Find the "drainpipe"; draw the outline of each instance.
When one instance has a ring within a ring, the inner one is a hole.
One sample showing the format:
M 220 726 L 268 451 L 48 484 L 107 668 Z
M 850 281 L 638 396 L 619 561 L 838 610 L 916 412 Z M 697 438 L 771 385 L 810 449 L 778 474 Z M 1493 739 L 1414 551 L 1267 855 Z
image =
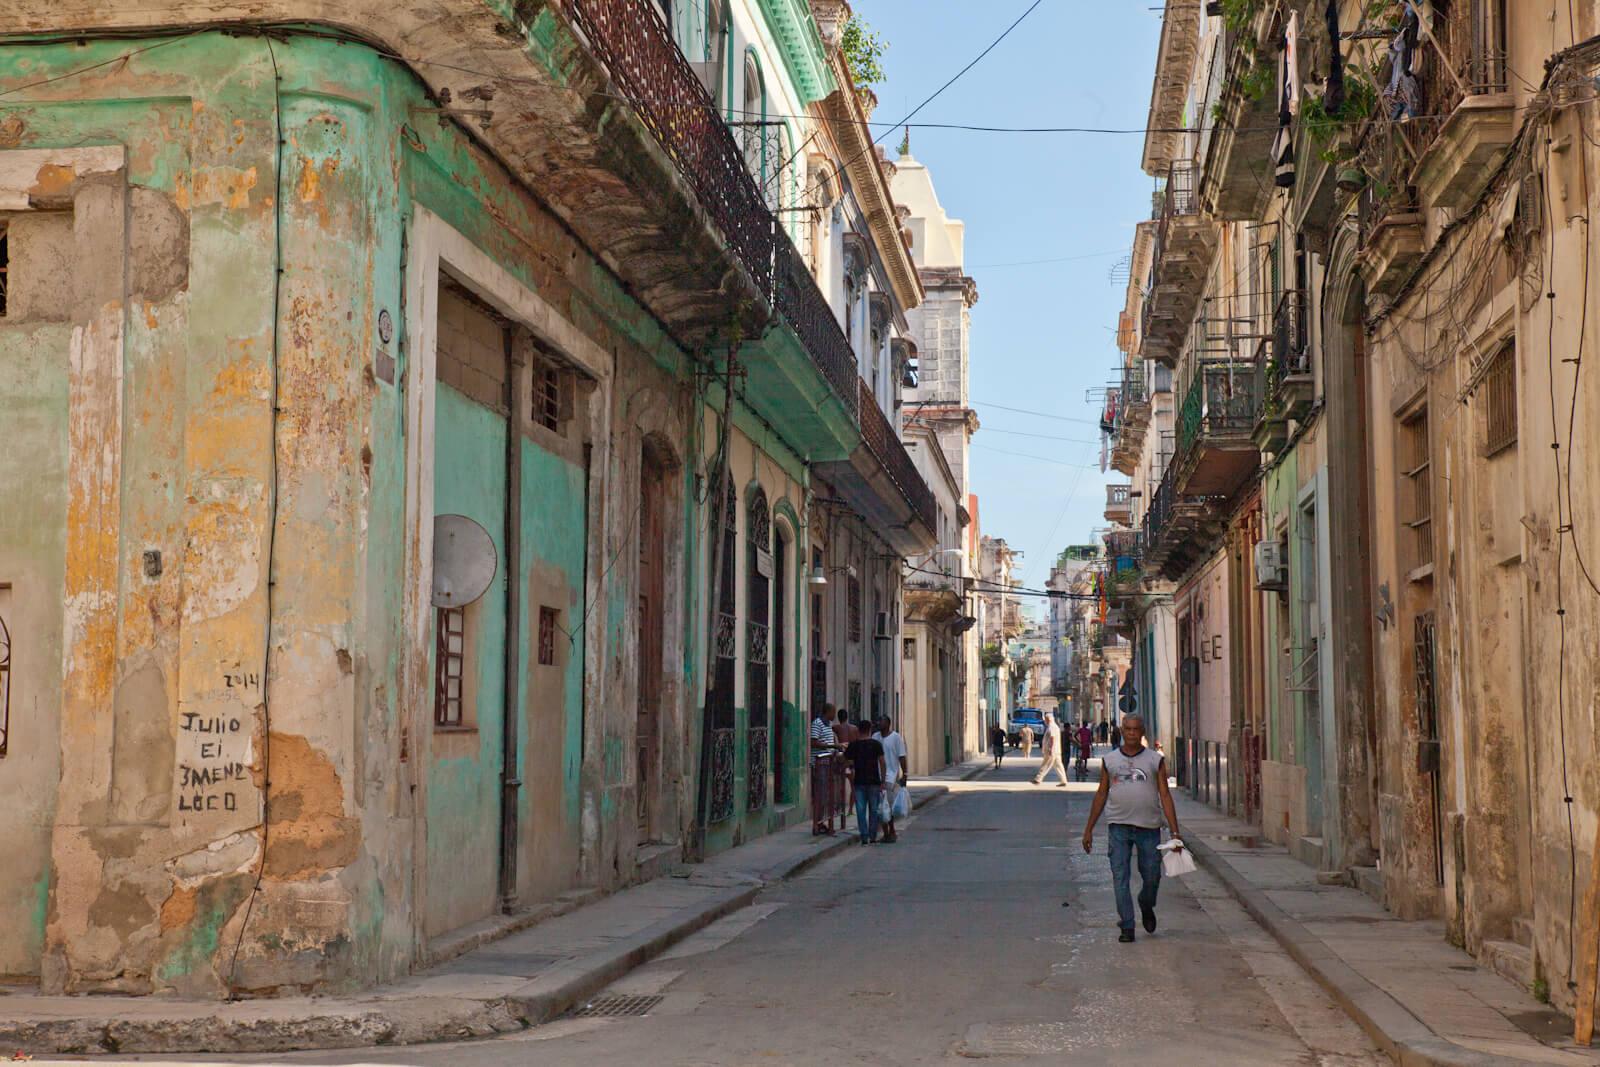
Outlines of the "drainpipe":
M 518 806 L 521 783 L 518 755 L 520 718 L 521 650 L 520 626 L 522 569 L 521 532 L 523 406 L 522 385 L 526 363 L 525 348 L 515 331 L 505 331 L 505 355 L 508 365 L 506 392 L 508 405 L 504 531 L 505 555 L 505 635 L 501 791 L 501 837 L 499 853 L 499 891 L 501 911 L 512 913 L 517 903 Z

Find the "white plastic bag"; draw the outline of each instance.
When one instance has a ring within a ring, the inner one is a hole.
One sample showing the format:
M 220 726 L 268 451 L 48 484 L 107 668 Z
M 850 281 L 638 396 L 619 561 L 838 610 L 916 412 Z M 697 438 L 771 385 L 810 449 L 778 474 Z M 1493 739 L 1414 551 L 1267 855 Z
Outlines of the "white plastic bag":
M 1175 877 L 1196 871 L 1196 865 L 1188 850 L 1182 847 L 1182 840 L 1173 838 L 1157 846 L 1162 855 L 1163 877 Z
M 878 816 L 880 824 L 886 824 L 892 817 L 891 803 L 886 791 L 880 790 L 880 795 L 878 805 Z
M 909 791 L 907 787 L 900 785 L 895 792 L 892 808 L 893 817 L 897 819 L 910 817 Z

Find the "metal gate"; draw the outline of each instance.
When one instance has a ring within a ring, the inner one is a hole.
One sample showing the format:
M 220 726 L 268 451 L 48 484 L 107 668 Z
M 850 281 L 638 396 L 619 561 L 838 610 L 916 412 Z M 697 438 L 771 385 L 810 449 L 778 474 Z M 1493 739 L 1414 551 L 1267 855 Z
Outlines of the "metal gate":
M 1436 881 L 1440 886 L 1444 883 L 1442 805 L 1440 765 L 1441 755 L 1436 679 L 1436 619 L 1433 611 L 1417 615 L 1414 621 L 1414 662 L 1418 724 L 1417 772 L 1430 778 L 1429 788 Z

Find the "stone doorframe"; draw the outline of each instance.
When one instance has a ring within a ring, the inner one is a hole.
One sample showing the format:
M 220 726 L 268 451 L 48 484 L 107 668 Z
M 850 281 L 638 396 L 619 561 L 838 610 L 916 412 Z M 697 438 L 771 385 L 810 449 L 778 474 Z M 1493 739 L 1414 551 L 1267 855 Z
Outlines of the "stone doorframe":
M 416 204 L 408 228 L 404 288 L 405 482 L 406 492 L 403 535 L 404 581 L 402 600 L 403 647 L 401 725 L 410 734 L 414 802 L 411 918 L 415 959 L 425 959 L 427 775 L 421 772 L 431 756 L 430 595 L 432 584 L 435 393 L 437 378 L 437 310 L 441 265 L 475 295 L 567 359 L 596 382 L 587 414 L 596 441 L 589 465 L 585 603 L 598 603 L 604 571 L 603 547 L 609 535 L 610 513 L 604 505 L 611 462 L 610 429 L 613 370 L 611 355 L 551 305 L 434 212 Z M 604 708 L 604 674 L 601 661 L 604 614 L 599 612 L 584 620 L 584 699 L 591 707 Z M 588 716 L 583 741 L 583 763 L 597 766 L 603 734 L 602 716 Z M 589 813 L 598 799 L 584 796 L 583 869 L 590 869 L 589 854 L 594 845 Z

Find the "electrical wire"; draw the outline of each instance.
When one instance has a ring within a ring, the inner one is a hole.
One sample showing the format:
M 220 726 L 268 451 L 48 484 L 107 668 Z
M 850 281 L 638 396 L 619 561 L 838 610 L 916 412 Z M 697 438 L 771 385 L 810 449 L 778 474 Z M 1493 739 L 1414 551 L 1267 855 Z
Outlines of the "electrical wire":
M 283 153 L 286 144 L 282 118 L 282 78 L 270 36 L 262 35 L 273 73 L 274 171 L 273 224 L 274 271 L 272 293 L 271 358 L 272 368 L 269 402 L 270 443 L 265 558 L 265 626 L 261 698 L 262 744 L 261 832 L 259 860 L 231 956 L 227 980 L 228 999 L 237 1000 L 236 971 L 239 953 L 262 886 L 267 858 L 270 817 L 271 767 L 271 730 L 270 713 L 274 594 L 274 560 L 279 499 L 278 468 L 278 420 L 281 377 L 280 356 L 280 318 L 282 277 L 284 273 L 282 230 L 282 207 Z

